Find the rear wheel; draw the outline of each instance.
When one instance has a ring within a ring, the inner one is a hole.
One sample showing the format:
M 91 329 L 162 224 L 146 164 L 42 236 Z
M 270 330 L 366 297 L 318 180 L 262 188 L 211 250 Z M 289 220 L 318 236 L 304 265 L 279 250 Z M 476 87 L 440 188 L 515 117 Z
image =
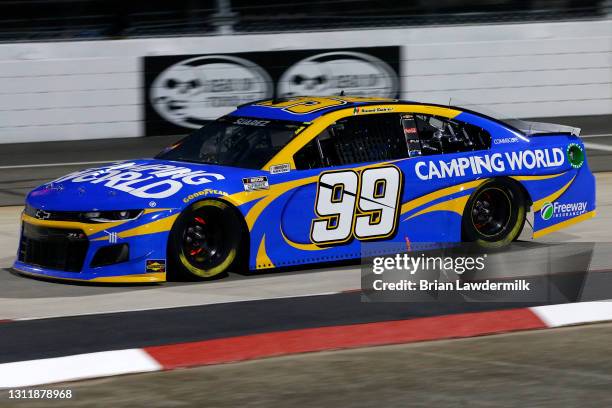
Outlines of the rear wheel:
M 172 270 L 171 277 L 197 279 L 201 280 L 219 278 L 227 275 L 227 271 L 238 260 L 242 233 L 241 223 L 233 208 L 219 200 L 204 200 L 194 204 L 183 212 L 174 225 L 170 235 L 169 244 L 169 253 L 170 265 Z
M 526 214 L 526 199 L 521 189 L 514 183 L 504 180 L 494 180 L 484 184 L 469 199 L 463 214 L 462 227 L 464 241 L 473 242 L 485 248 L 501 248 L 507 246 L 519 236 L 524 225 Z

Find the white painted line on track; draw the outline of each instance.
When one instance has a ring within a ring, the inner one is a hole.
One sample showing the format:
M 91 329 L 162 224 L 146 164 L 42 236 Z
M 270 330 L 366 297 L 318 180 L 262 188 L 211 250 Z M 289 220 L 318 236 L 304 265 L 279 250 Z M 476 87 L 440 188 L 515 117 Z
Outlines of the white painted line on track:
M 612 152 L 612 145 L 608 145 L 596 143 L 585 142 L 584 145 L 587 149 L 596 150 L 601 151 Z
M 599 301 L 563 304 L 533 307 L 529 308 L 549 327 L 557 327 L 578 324 L 589 323 L 612 320 L 612 302 L 608 300 L 604 301 Z
M 0 388 L 12 388 L 62 382 L 90 378 L 106 377 L 125 374 L 158 371 L 162 368 L 160 364 L 142 349 L 128 349 L 124 350 L 109 351 L 76 355 L 63 357 L 34 360 L 0 364 Z
M 78 162 L 59 163 L 37 164 L 16 165 L 8 166 L 0 166 L 0 170 L 9 169 L 34 168 L 47 167 L 75 166 L 80 165 L 102 164 L 109 163 L 118 161 L 120 160 L 107 160 L 105 161 Z
M 303 294 L 287 295 L 272 295 L 242 299 L 242 298 L 214 300 L 206 303 L 196 304 L 187 304 L 163 306 L 151 306 L 140 308 L 134 308 L 134 307 L 118 309 L 111 309 L 102 311 L 84 312 L 74 312 L 69 315 L 63 314 L 52 315 L 54 314 L 29 317 L 19 317 L 11 319 L 7 319 L 0 317 L 0 321 L 27 321 L 48 319 L 65 317 L 88 316 L 94 316 L 104 314 L 113 314 L 139 312 L 143 312 L 155 310 L 165 310 L 186 307 L 209 306 L 209 305 L 233 303 L 244 302 L 272 300 L 279 299 L 296 299 L 305 297 L 326 296 L 340 294 L 347 292 L 352 292 L 361 291 L 360 287 L 359 289 L 352 289 L 330 292 L 316 292 Z

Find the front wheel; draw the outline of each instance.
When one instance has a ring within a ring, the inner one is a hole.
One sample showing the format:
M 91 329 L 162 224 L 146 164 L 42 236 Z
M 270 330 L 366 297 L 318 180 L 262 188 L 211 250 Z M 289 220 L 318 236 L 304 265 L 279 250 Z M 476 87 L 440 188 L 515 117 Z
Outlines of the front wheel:
M 507 246 L 518 237 L 523 228 L 526 216 L 526 199 L 521 189 L 514 183 L 504 180 L 493 180 L 484 184 L 475 191 L 468 201 L 463 215 L 462 226 L 463 237 L 464 241 L 475 242 L 481 247 L 494 249 Z
M 240 222 L 234 210 L 225 202 L 218 200 L 206 200 L 195 203 L 185 210 L 177 220 L 170 233 L 168 254 L 172 271 L 171 278 L 187 278 L 203 280 L 217 278 L 227 275 L 227 271 L 239 258 L 242 230 Z

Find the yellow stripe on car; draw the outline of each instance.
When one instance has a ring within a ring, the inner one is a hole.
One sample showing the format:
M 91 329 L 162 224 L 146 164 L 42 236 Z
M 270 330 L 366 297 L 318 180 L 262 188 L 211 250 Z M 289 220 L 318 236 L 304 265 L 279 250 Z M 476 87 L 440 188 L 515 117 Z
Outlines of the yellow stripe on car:
M 161 232 L 169 231 L 172 227 L 175 221 L 179 214 L 175 214 L 170 216 L 130 229 L 120 232 L 116 235 L 120 238 L 126 238 L 136 236 L 151 234 Z M 109 239 L 109 235 L 103 237 L 95 239 L 94 241 L 104 241 Z
M 443 197 L 477 187 L 489 179 L 482 179 L 464 183 L 441 189 L 409 201 L 403 204 L 402 204 L 400 213 L 403 214 L 413 209 L 427 204 L 439 198 Z
M 75 282 L 92 282 L 115 283 L 145 283 L 166 282 L 166 273 L 159 273 L 139 274 L 115 276 L 110 276 L 95 278 L 89 280 L 58 277 L 35 273 L 27 272 L 17 268 L 13 268 L 20 274 L 35 277 L 43 278 L 51 280 L 55 280 Z
M 574 176 L 571 180 L 559 189 L 551 194 L 541 199 L 534 202 L 532 208 L 533 211 L 539 211 L 545 203 L 552 202 L 556 200 L 559 197 L 570 187 L 574 180 L 576 176 Z
M 274 268 L 275 266 L 269 257 L 266 250 L 265 241 L 265 233 L 260 242 L 256 258 L 256 269 Z
M 112 276 L 95 278 L 90 280 L 92 282 L 115 283 L 129 283 L 166 282 L 166 273 L 161 271 L 160 273 L 138 274 L 132 275 L 116 276 Z
M 512 179 L 519 181 L 529 181 L 542 180 L 556 178 L 564 175 L 567 174 L 567 170 L 566 172 L 548 175 L 537 175 L 515 176 L 511 176 Z
M 22 213 L 22 221 L 32 225 L 34 225 L 54 228 L 71 229 L 80 229 L 87 235 L 93 235 L 104 230 L 116 227 L 129 221 L 121 221 L 102 223 L 94 223 L 96 224 L 66 221 L 41 220 Z
M 469 195 L 459 197 L 441 202 L 426 208 L 413 214 L 402 221 L 404 221 L 416 217 L 420 215 L 435 211 L 450 211 L 462 215 L 465 208 L 466 204 L 469 199 Z

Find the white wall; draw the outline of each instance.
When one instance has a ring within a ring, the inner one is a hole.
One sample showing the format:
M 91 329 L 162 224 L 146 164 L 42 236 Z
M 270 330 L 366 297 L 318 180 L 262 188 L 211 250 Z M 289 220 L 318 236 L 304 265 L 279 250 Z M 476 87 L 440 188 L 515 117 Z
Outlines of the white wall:
M 441 103 L 477 103 L 515 117 L 612 114 L 612 19 L 600 21 L 498 25 L 437 27 L 381 30 L 346 31 L 214 37 L 192 37 L 106 41 L 0 44 L 0 143 L 143 136 L 141 56 L 149 55 L 196 54 L 295 49 L 402 45 L 402 98 Z

